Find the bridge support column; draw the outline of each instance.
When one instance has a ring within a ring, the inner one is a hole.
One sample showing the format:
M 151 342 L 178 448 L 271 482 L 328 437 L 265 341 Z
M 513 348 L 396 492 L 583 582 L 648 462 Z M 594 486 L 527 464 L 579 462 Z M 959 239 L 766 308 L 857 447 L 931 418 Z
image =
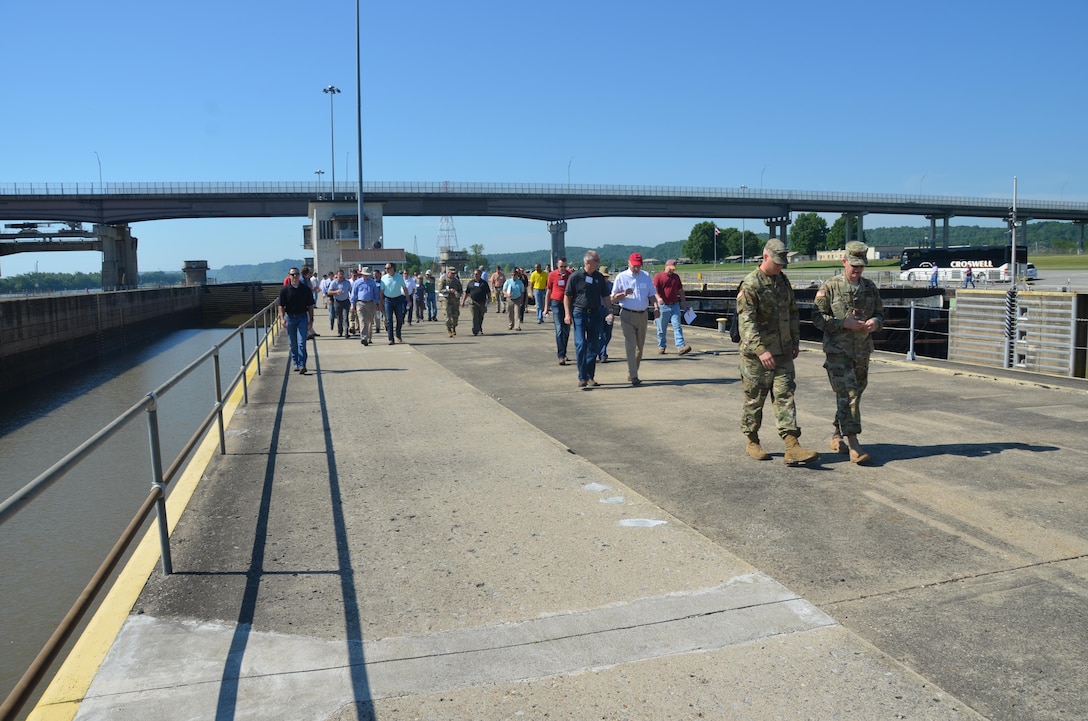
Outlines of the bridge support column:
M 779 238 L 788 249 L 787 228 L 791 221 L 789 215 L 775 218 L 769 218 L 764 221 L 769 230 L 770 237 Z
M 137 250 L 138 239 L 131 235 L 131 230 L 128 224 L 95 224 L 94 231 L 96 238 L 101 244 L 103 255 L 101 281 L 103 289 L 119 288 L 136 288 L 139 282 L 138 273 Z
M 845 242 L 849 242 L 856 240 L 864 243 L 863 216 L 867 213 L 843 213 L 844 223 L 844 236 Z M 852 221 L 856 219 L 856 226 Z
M 941 218 L 942 222 L 941 248 L 949 248 L 949 222 L 950 216 L 946 215 L 928 215 L 924 217 L 930 221 L 929 243 L 930 247 L 934 248 L 938 247 L 937 239 L 936 220 Z
M 1077 254 L 1083 254 L 1084 250 L 1084 242 L 1085 226 L 1088 221 L 1074 221 L 1075 225 L 1079 226 L 1079 237 L 1077 245 Z
M 565 220 L 560 220 L 548 224 L 548 229 L 551 236 L 551 265 L 552 269 L 556 268 L 558 258 L 562 257 L 566 255 L 565 244 L 565 233 L 567 229 L 567 224 Z M 570 266 L 576 268 L 582 265 L 579 259 L 568 259 Z

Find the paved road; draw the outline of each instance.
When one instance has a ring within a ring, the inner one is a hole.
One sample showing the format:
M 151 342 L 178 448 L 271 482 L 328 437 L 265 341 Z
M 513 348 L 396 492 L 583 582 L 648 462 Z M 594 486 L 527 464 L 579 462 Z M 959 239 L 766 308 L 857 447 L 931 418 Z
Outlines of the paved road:
M 1081 381 L 992 380 L 993 372 L 939 363 L 934 371 L 888 355 L 875 362 L 865 402 L 865 446 L 877 461 L 865 469 L 824 451 L 833 401 L 817 346 L 807 346 L 799 359 L 799 410 L 805 443 L 822 451 L 826 462 L 813 469 L 785 469 L 779 462 L 757 463 L 743 455 L 738 423 L 740 399 L 735 348 L 716 333 L 699 334 L 694 355 L 649 356 L 639 390 L 608 383 L 624 379 L 623 363 L 607 364 L 601 374 L 607 386 L 585 399 L 568 391 L 574 377 L 560 368 L 540 368 L 547 355 L 519 351 L 515 339 L 493 339 L 511 349 L 503 364 L 524 372 L 496 372 L 497 359 L 466 347 L 422 346 L 422 351 L 717 543 L 774 577 L 886 652 L 995 719 L 1088 718 L 1088 678 L 1079 670 L 1088 641 L 1088 501 L 1083 467 L 1088 457 L 1088 385 Z M 588 406 L 586 417 L 572 411 Z
M 875 364 L 865 405 L 865 444 L 876 462 L 863 468 L 827 451 L 814 468 L 787 468 L 772 434 L 765 434 L 775 460 L 761 463 L 745 457 L 737 424 L 740 401 L 735 347 L 717 332 L 689 330 L 695 353 L 647 357 L 639 389 L 626 384 L 624 363 L 607 363 L 596 374 L 602 387 L 581 392 L 573 368 L 555 364 L 551 325 L 528 324 L 522 333 L 509 332 L 489 313 L 486 336 L 448 339 L 438 323 L 405 329 L 406 345 L 361 347 L 356 341 L 319 338 L 310 378 L 268 370 L 230 426 L 230 454 L 211 465 L 173 536 L 175 576 L 153 573 L 89 691 L 69 681 L 47 696 L 59 709 L 67 699 L 84 698 L 77 718 L 420 718 L 777 718 L 1088 719 L 1088 680 L 1081 669 L 1088 638 L 1088 502 L 1083 469 L 1088 456 L 1088 398 L 1084 381 L 1033 378 L 939 363 L 927 368 L 882 355 Z M 832 401 L 817 346 L 806 345 L 798 361 L 802 441 L 823 451 Z

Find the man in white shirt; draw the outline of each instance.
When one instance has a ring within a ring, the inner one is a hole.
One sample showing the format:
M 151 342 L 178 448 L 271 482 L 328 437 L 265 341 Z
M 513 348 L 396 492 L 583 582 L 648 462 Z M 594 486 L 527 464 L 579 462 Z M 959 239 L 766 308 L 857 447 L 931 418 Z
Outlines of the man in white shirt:
M 652 304 L 655 316 L 659 312 L 656 294 L 651 275 L 642 270 L 643 260 L 640 253 L 631 253 L 628 269 L 618 274 L 614 282 L 611 297 L 612 302 L 621 305 L 620 320 L 625 342 L 626 355 L 629 372 L 628 380 L 634 387 L 642 384 L 638 374 L 643 352 L 648 322 L 648 310 Z
M 413 325 L 414 294 L 417 283 L 415 277 L 406 270 L 401 272 L 405 283 L 406 293 L 406 318 L 409 325 Z

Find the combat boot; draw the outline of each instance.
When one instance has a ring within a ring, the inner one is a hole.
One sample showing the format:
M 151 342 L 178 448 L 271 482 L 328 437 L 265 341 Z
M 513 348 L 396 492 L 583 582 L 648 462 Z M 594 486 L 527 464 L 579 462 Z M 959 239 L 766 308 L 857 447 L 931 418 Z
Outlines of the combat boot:
M 860 464 L 866 463 L 871 459 L 870 455 L 861 449 L 857 441 L 856 435 L 848 435 L 847 440 L 849 451 L 850 459 L 853 463 Z
M 848 448 L 844 442 L 844 440 L 840 433 L 836 430 L 830 440 L 830 444 L 829 445 L 831 450 L 836 453 L 846 454 L 849 452 Z
M 818 460 L 819 454 L 815 451 L 806 449 L 800 445 L 796 436 L 791 435 L 787 435 L 784 439 L 786 450 L 784 458 L 784 463 L 789 466 L 806 464 Z
M 762 448 L 757 432 L 747 434 L 748 441 L 746 448 L 747 454 L 753 459 L 761 461 L 770 459 L 770 455 Z

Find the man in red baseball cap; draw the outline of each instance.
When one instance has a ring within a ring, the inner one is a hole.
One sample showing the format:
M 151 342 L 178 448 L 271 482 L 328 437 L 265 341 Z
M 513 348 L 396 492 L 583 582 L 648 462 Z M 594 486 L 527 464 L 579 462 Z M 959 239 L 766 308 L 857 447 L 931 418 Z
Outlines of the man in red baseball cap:
M 628 269 L 618 274 L 614 282 L 611 297 L 612 302 L 621 305 L 620 320 L 625 342 L 626 355 L 629 372 L 628 380 L 634 387 L 642 384 L 638 374 L 644 346 L 648 320 L 648 311 L 652 302 L 655 316 L 658 311 L 658 302 L 651 276 L 642 270 L 643 260 L 642 255 L 636 252 L 630 255 Z

